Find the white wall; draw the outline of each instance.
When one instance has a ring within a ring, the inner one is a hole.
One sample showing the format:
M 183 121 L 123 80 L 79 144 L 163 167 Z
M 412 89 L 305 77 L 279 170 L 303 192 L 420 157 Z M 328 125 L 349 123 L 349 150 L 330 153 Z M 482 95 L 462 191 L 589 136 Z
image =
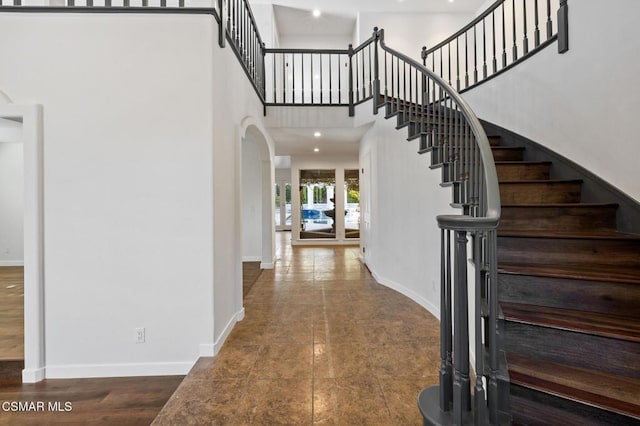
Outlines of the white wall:
M 365 193 L 361 193 L 362 216 L 371 223 L 363 236 L 366 263 L 378 281 L 408 296 L 438 317 L 440 313 L 440 232 L 435 218 L 439 214 L 460 213 L 450 207 L 451 190 L 440 187 L 441 170 L 429 170 L 430 156 L 417 154 L 417 142 L 406 142 L 406 130 L 395 130 L 395 120 L 385 120 L 382 115 L 378 115 L 375 124 L 365 135 L 361 143 L 360 161 L 366 175 L 364 189 Z M 360 107 L 358 113 L 364 112 Z
M 242 199 L 242 247 L 243 261 L 262 261 L 262 189 L 262 162 L 259 150 L 256 141 L 251 138 L 245 138 L 242 143 L 242 189 L 241 193 Z
M 240 239 L 238 188 L 240 124 L 247 115 L 260 115 L 262 108 L 231 50 L 217 48 L 217 26 L 209 16 L 113 15 L 4 15 L 0 17 L 0 41 L 0 56 L 13 66 L 0 68 L 1 89 L 17 103 L 43 104 L 45 160 L 45 248 L 46 376 L 51 377 L 74 377 L 186 373 L 200 354 L 212 354 L 219 347 L 241 310 Z M 134 343 L 135 327 L 146 327 L 146 344 Z
M 335 36 L 329 35 L 320 35 L 316 36 L 312 35 L 280 35 L 280 47 L 285 48 L 325 49 L 347 49 L 349 44 L 353 41 L 351 37 L 346 35 L 344 36 L 339 35 Z
M 478 116 L 531 139 L 568 158 L 595 173 L 636 200 L 640 200 L 640 182 L 638 178 L 636 159 L 640 153 L 637 137 L 640 132 L 640 121 L 636 118 L 640 107 L 640 93 L 636 82 L 640 71 L 640 29 L 634 19 L 640 12 L 640 3 L 633 0 L 621 0 L 614 6 L 594 0 L 569 2 L 569 33 L 570 51 L 560 56 L 555 44 L 504 74 L 464 94 Z
M 24 239 L 23 235 L 24 217 L 24 197 L 23 193 L 24 185 L 23 147 L 22 143 L 8 143 L 0 141 L 0 266 L 21 266 L 24 261 Z
M 279 38 L 279 34 L 272 4 L 264 4 L 251 2 L 250 6 L 258 28 L 258 30 L 263 41 L 268 48 L 276 48 L 280 46 Z
M 358 26 L 359 30 L 358 44 L 372 36 L 373 28 L 377 27 L 385 30 L 385 42 L 387 46 L 413 58 L 421 61 L 420 57 L 422 46 L 432 46 L 445 39 L 469 23 L 473 18 L 473 14 L 455 13 L 392 14 L 388 13 L 358 13 Z

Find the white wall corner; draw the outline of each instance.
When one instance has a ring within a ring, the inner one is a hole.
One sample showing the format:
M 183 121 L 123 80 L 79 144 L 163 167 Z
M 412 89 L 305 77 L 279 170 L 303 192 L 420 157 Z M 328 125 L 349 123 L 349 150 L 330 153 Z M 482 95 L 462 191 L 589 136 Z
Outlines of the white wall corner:
M 235 314 L 228 323 L 225 327 L 218 340 L 214 343 L 213 348 L 213 356 L 217 355 L 221 349 L 236 323 L 244 318 L 245 312 L 243 308 Z

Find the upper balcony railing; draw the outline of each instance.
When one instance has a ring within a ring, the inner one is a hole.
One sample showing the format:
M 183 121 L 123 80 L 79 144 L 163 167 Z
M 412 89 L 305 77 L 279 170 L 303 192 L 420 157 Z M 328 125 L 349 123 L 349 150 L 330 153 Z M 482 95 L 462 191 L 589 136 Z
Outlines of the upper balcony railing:
M 421 55 L 424 65 L 428 67 L 460 92 L 464 91 L 482 82 L 498 75 L 557 40 L 560 54 L 568 50 L 567 25 L 567 0 L 498 0 L 469 24 L 445 40 L 430 48 L 423 47 Z

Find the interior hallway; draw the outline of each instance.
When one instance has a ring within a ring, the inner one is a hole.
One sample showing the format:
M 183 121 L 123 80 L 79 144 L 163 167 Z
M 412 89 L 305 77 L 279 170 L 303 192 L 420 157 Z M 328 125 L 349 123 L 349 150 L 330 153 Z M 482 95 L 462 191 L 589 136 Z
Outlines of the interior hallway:
M 246 318 L 237 324 L 216 358 L 201 358 L 156 419 L 153 425 L 216 424 L 230 425 L 253 424 L 308 424 L 421 425 L 422 420 L 417 407 L 417 397 L 420 389 L 438 382 L 439 352 L 439 322 L 423 308 L 407 298 L 377 283 L 359 260 L 359 247 L 290 247 L 290 233 L 277 233 L 277 255 L 279 259 L 273 271 L 264 271 L 245 299 Z

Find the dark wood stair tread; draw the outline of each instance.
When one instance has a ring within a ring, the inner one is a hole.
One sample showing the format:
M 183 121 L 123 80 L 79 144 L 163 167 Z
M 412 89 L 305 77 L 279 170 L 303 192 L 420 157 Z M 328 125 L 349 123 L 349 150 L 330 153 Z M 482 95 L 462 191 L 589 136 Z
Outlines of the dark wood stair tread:
M 522 231 L 516 230 L 502 231 L 498 231 L 498 236 L 509 237 L 536 238 L 555 239 L 579 239 L 602 240 L 615 240 L 636 241 L 640 241 L 640 235 L 638 234 L 623 233 L 612 229 L 593 229 L 595 230 L 583 231 L 551 231 L 547 230 L 541 231 Z
M 502 204 L 503 208 L 507 207 L 514 208 L 539 208 L 550 207 L 565 208 L 582 207 L 586 208 L 601 207 L 618 207 L 619 205 L 615 203 L 551 203 L 547 204 Z
M 640 271 L 636 268 L 628 267 L 630 268 L 619 267 L 612 269 L 611 267 L 596 265 L 565 265 L 525 264 L 502 263 L 498 262 L 498 273 L 546 277 L 552 277 L 574 279 L 590 281 L 617 282 L 621 283 L 640 284 Z
M 543 183 L 547 184 L 566 183 L 582 183 L 583 181 L 579 179 L 547 179 L 545 180 L 520 180 L 500 181 L 499 183 L 500 185 L 505 184 L 538 184 Z
M 506 302 L 501 302 L 500 306 L 506 319 L 510 321 L 565 330 L 640 343 L 640 324 L 637 319 L 605 313 L 590 312 Z
M 543 360 L 532 359 L 522 355 L 511 353 L 507 353 L 510 377 L 512 383 L 610 411 L 640 419 L 640 380 L 628 377 L 605 373 L 599 371 L 580 368 Z

